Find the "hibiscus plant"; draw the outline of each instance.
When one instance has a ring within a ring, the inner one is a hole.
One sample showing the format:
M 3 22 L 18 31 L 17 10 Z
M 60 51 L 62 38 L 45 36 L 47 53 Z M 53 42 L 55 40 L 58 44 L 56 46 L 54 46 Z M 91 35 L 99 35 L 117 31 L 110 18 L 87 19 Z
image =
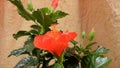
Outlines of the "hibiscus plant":
M 109 64 L 111 60 L 105 56 L 104 55 L 108 53 L 110 50 L 105 48 L 102 46 L 98 46 L 98 48 L 94 50 L 90 48 L 98 42 L 94 42 L 93 40 L 95 36 L 95 32 L 96 31 L 92 30 L 87 34 L 83 31 L 81 35 L 81 41 L 80 43 L 74 40 L 76 38 L 77 34 L 76 32 L 71 32 L 67 30 L 68 31 L 63 32 L 62 30 L 58 30 L 56 26 L 59 24 L 58 21 L 58 19 L 62 18 L 68 15 L 68 13 L 66 13 L 60 10 L 56 10 L 56 9 L 58 5 L 58 0 L 52 0 L 52 2 L 51 7 L 47 7 L 38 9 L 33 8 L 32 3 L 28 1 L 27 8 L 26 10 L 21 1 L 22 0 L 7 0 L 9 1 L 14 5 L 17 7 L 19 15 L 20 15 L 25 19 L 28 21 L 32 21 L 34 22 L 30 27 L 32 28 L 28 31 L 24 30 L 19 31 L 15 34 L 13 34 L 13 36 L 16 40 L 21 37 L 26 36 L 28 36 L 27 39 L 24 44 L 23 47 L 16 49 L 12 51 L 11 52 L 8 57 L 13 56 L 17 56 L 17 57 L 24 54 L 27 54 L 27 57 L 24 58 L 17 63 L 14 68 L 27 68 L 33 66 L 37 68 L 80 68 L 81 65 L 81 68 L 103 68 L 108 64 Z M 69 43 L 72 43 L 73 47 L 68 47 Z M 83 43 L 86 41 L 87 41 L 87 43 Z

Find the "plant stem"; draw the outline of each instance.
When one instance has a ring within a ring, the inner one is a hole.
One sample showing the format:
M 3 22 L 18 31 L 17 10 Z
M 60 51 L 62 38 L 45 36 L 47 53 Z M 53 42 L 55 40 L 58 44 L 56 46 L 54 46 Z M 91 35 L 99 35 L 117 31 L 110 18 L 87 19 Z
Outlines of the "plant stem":
M 37 67 L 38 68 L 40 67 L 40 62 Z
M 41 24 L 40 28 L 41 26 L 41 30 L 39 34 L 44 34 L 44 30 L 45 31 L 43 26 Z
M 62 68 L 64 68 L 63 62 L 64 60 L 64 51 L 63 53 L 59 59 L 58 61 L 62 66 Z

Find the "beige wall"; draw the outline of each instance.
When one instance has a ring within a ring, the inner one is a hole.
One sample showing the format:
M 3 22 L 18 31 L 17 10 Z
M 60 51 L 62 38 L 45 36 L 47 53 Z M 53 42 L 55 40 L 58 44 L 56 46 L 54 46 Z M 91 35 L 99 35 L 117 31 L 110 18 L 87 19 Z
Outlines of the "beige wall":
M 82 30 L 86 30 L 87 32 L 91 29 L 94 28 L 97 33 L 96 40 L 98 43 L 99 41 L 99 44 L 103 45 L 108 48 L 112 50 L 111 51 L 108 55 L 112 60 L 112 63 L 107 67 L 110 68 L 120 68 L 120 48 L 119 50 L 120 46 L 120 0 L 80 0 L 80 14 L 81 18 L 80 16 L 82 26 Z
M 4 1 L 2 0 L 0 0 L 0 29 L 1 33 L 0 31 L 0 37 L 2 35 L 3 29 L 3 25 L 4 19 L 3 21 L 4 17 Z M 0 41 L 1 41 L 1 40 L 0 39 Z
M 60 5 L 57 9 L 61 9 L 69 13 L 70 15 L 63 19 L 59 20 L 60 22 L 60 28 L 64 30 L 67 29 L 68 29 L 71 31 L 76 31 L 79 35 L 82 29 L 88 32 L 91 28 L 95 28 L 97 35 L 95 40 L 99 42 L 102 46 L 103 45 L 108 48 L 111 49 L 111 53 L 108 54 L 108 56 L 112 59 L 112 63 L 106 68 L 120 68 L 120 49 L 119 51 L 120 45 L 120 7 L 120 1 L 118 0 L 60 0 Z M 31 22 L 26 21 L 17 14 L 16 7 L 7 1 L 3 0 L 0 0 L 0 31 L 1 29 L 0 36 L 0 68 L 13 68 L 13 67 L 20 59 L 24 57 L 24 56 L 17 57 L 13 57 L 7 58 L 7 57 L 11 50 L 21 47 L 22 47 L 23 43 L 23 42 L 25 39 L 26 38 L 21 38 L 17 41 L 12 38 L 12 34 L 17 32 L 19 30 L 23 30 L 28 29 L 29 25 L 33 23 Z M 36 8 L 39 7 L 50 6 L 50 1 L 48 0 L 32 0 L 32 1 Z M 27 0 L 21 0 L 25 3 L 23 4 L 26 5 Z M 63 25 L 65 26 L 62 26 Z

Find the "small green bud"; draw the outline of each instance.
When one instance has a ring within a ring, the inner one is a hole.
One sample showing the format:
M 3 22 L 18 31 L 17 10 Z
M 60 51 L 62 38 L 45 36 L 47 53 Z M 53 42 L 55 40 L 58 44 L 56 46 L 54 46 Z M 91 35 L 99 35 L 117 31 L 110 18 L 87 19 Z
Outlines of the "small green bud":
M 96 33 L 95 32 L 93 28 L 89 33 L 88 36 L 88 40 L 91 41 L 94 39 Z
M 83 31 L 81 37 L 83 40 L 85 37 L 85 31 Z
M 31 11 L 33 11 L 33 6 L 31 2 L 29 0 L 27 4 L 27 9 Z

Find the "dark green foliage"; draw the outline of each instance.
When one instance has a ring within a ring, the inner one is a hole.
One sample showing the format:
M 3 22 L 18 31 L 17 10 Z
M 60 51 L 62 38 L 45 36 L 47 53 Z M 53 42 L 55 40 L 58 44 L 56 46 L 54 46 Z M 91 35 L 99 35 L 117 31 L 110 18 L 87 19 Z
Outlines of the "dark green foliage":
M 70 56 L 66 56 L 65 59 L 64 63 L 63 63 L 65 68 L 78 68 L 79 66 L 79 61 L 76 57 L 72 56 L 68 57 Z
M 62 65 L 58 63 L 55 63 L 53 67 L 51 68 L 62 68 Z
M 35 48 L 33 44 L 34 36 L 29 36 L 26 42 L 25 41 L 24 48 L 26 49 L 26 53 L 27 51 L 31 56 L 32 54 L 32 53 Z
M 25 9 L 23 6 L 22 2 L 20 1 L 22 0 L 7 0 L 9 1 L 17 7 L 18 11 L 18 12 L 21 16 L 27 20 L 30 20 L 35 21 L 35 18 L 26 10 Z
M 55 24 L 56 23 L 57 25 L 57 19 L 59 19 L 65 17 L 67 14 L 68 16 L 68 14 L 59 10 L 58 11 L 54 11 L 54 9 L 50 8 L 43 8 L 35 10 L 33 10 L 33 7 L 31 3 L 28 3 L 28 9 L 32 12 L 29 12 L 24 8 L 22 3 L 21 0 L 9 0 L 10 2 L 14 4 L 17 8 L 18 9 L 18 13 L 24 18 L 27 20 L 31 20 L 37 23 L 38 23 L 37 26 L 42 27 L 42 31 L 44 31 L 41 33 L 44 33 L 48 31 L 51 24 Z M 36 34 L 38 33 L 34 30 L 34 31 Z M 40 32 L 39 30 L 38 34 Z M 32 32 L 33 34 L 33 29 Z
M 48 16 L 47 14 L 49 13 L 45 13 L 47 12 L 42 10 L 47 8 L 41 8 L 43 9 L 38 9 L 31 14 L 35 17 L 35 18 L 38 23 L 43 26 L 43 28 L 45 32 L 49 30 L 50 25 L 54 23 L 50 18 L 49 14 Z
M 81 63 L 81 67 L 84 68 L 105 68 L 111 61 L 112 60 L 105 56 L 104 55 L 110 52 L 110 50 L 105 48 L 102 46 L 97 46 L 99 47 L 95 50 L 93 50 L 91 49 L 93 45 L 97 44 L 98 43 L 93 41 L 93 40 L 95 36 L 95 32 L 94 31 L 90 31 L 92 32 L 89 32 L 88 39 L 87 38 L 88 43 L 84 44 L 84 40 L 85 42 L 84 38 L 86 37 L 85 33 L 81 34 L 85 36 L 83 38 L 82 36 L 82 41 L 79 47 L 76 41 L 72 41 L 72 45 L 73 44 L 76 51 L 77 52 L 76 55 L 73 55 L 77 57 L 77 59 L 80 59 Z
M 13 68 L 28 68 L 30 66 L 34 66 L 38 65 L 38 61 L 37 58 L 35 58 L 30 56 L 25 58 L 24 58 L 18 62 L 16 66 Z
M 39 35 L 39 32 L 38 31 L 33 29 L 33 30 L 28 31 L 32 34 L 30 35 Z
M 91 42 L 86 45 L 86 49 L 89 49 L 87 50 L 91 49 L 91 47 L 95 44 L 97 44 L 97 42 Z
M 20 31 L 15 34 L 13 34 L 13 36 L 16 40 L 20 37 L 30 35 L 30 33 L 26 31 Z
M 55 13 L 53 9 L 45 8 L 40 8 L 42 9 L 38 9 L 31 14 L 35 17 L 35 18 L 38 23 L 42 25 L 46 33 L 46 31 L 48 31 L 51 24 L 57 24 L 57 19 L 59 19 L 64 17 L 69 14 L 66 13 L 61 11 L 55 11 Z
M 100 57 L 97 57 L 96 61 L 97 65 L 97 68 L 105 68 L 111 61 L 112 60 L 107 57 L 103 56 L 99 56 Z
M 10 52 L 12 53 L 7 57 L 13 56 L 12 55 L 16 56 L 20 56 L 20 55 L 25 53 L 26 51 L 27 50 L 23 48 L 19 48 L 21 49 L 17 49 Z
M 35 48 L 33 44 L 33 42 L 34 36 L 29 36 L 27 40 L 24 44 L 24 47 L 19 49 L 13 50 L 9 56 L 7 57 L 13 56 L 11 55 L 18 56 L 19 56 L 23 54 L 27 54 L 32 55 L 32 53 Z
M 38 31 L 42 28 L 38 25 L 31 25 L 31 29 L 32 28 L 37 31 Z
M 88 55 L 83 57 L 82 61 L 81 62 L 82 68 L 103 68 L 108 65 L 108 64 L 112 61 L 103 55 L 104 54 L 108 53 L 108 49 L 104 48 L 101 46 L 99 47 L 98 48 L 98 49 L 92 52 Z
M 65 17 L 67 14 L 68 16 L 68 14 L 59 10 L 54 12 L 54 9 L 47 8 L 43 8 L 39 9 L 33 11 L 33 8 L 31 7 L 33 7 L 32 4 L 29 3 L 28 6 L 29 10 L 31 10 L 32 12 L 31 13 L 26 10 L 23 6 L 21 2 L 21 0 L 9 0 L 10 2 L 14 4 L 17 8 L 18 9 L 18 13 L 24 18 L 27 20 L 31 20 L 35 22 L 37 21 L 42 27 L 43 25 L 43 27 L 45 31 L 45 32 L 49 30 L 50 25 L 53 24 L 57 23 L 57 19 L 59 19 Z
M 101 46 L 97 46 L 99 47 L 93 52 L 100 54 L 106 54 L 110 52 L 110 50 L 105 48 L 106 47 Z
M 52 20 L 54 21 L 61 18 L 65 17 L 65 16 L 69 14 L 64 12 L 63 12 L 59 10 L 56 11 L 52 14 L 51 15 Z

